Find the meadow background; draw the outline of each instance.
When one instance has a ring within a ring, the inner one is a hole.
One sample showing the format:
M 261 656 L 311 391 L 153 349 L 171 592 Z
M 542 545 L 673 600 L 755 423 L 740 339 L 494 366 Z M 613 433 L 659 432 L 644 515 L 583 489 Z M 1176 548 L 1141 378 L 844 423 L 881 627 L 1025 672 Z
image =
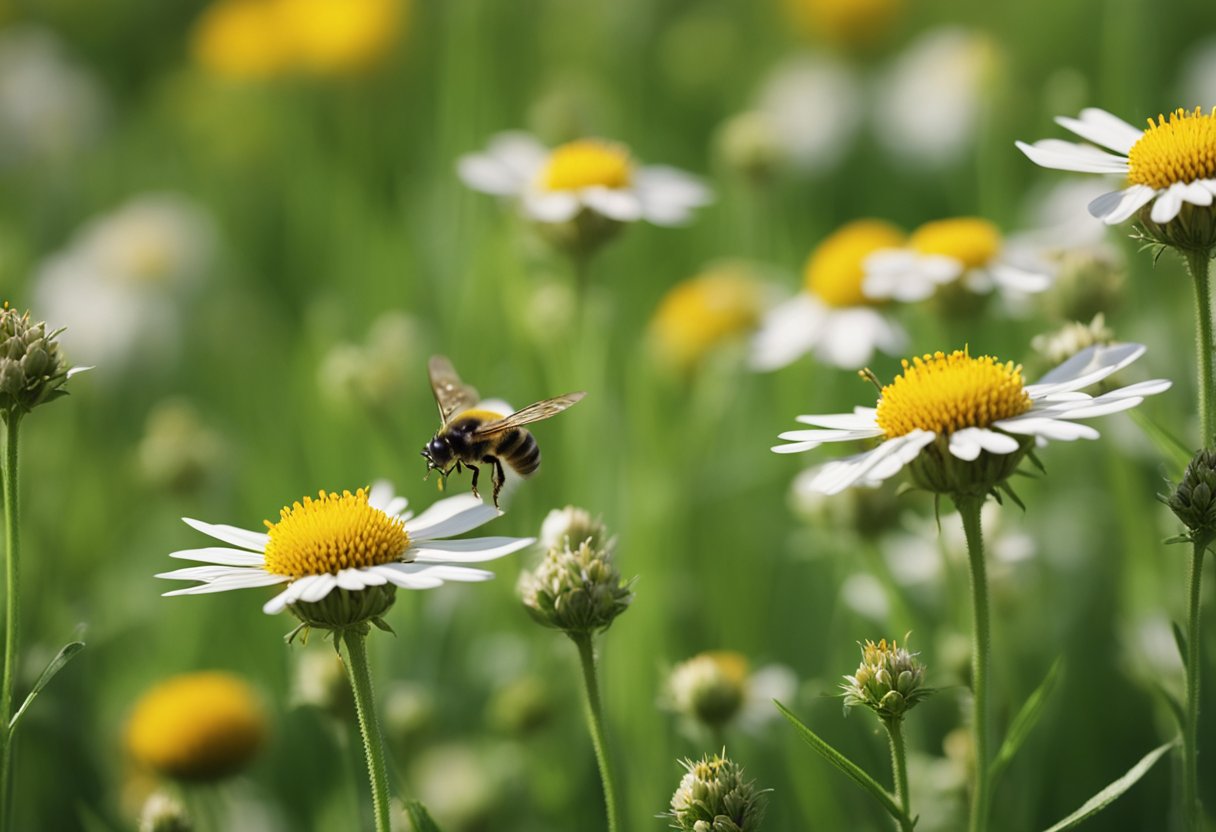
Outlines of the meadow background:
M 789 483 L 812 459 L 773 456 L 767 449 L 798 413 L 842 411 L 873 396 L 865 381 L 807 358 L 769 375 L 747 370 L 742 344 L 726 345 L 690 372 L 671 369 L 648 330 L 663 293 L 720 258 L 743 258 L 788 294 L 814 244 L 846 220 L 873 215 L 909 227 L 947 215 L 980 214 L 1011 230 L 1027 227 L 1035 194 L 1062 177 L 1035 168 L 1012 143 L 1061 133 L 1050 117 L 1098 105 L 1133 121 L 1178 107 L 1216 106 L 1216 62 L 1195 57 L 1216 47 L 1216 7 L 1202 2 L 1123 0 L 910 3 L 863 48 L 804 32 L 779 2 L 641 0 L 406 3 L 383 56 L 358 70 L 227 79 L 197 60 L 191 39 L 203 2 L 41 0 L 0 5 L 0 294 L 41 317 L 39 280 L 87 222 L 149 192 L 191 200 L 212 230 L 195 276 L 183 287 L 148 284 L 173 310 L 155 323 L 100 303 L 90 307 L 96 328 L 133 336 L 133 346 L 70 384 L 72 396 L 26 421 L 23 436 L 25 550 L 23 690 L 81 623 L 88 646 L 48 688 L 22 724 L 16 829 L 129 830 L 150 780 L 124 756 L 121 728 L 135 698 L 170 673 L 220 667 L 243 675 L 263 693 L 273 723 L 271 743 L 247 773 L 215 790 L 252 829 L 333 830 L 369 826 L 364 769 L 353 724 L 293 701 L 299 666 L 331 645 L 283 646 L 290 618 L 263 616 L 258 590 L 165 600 L 168 551 L 206 545 L 180 516 L 253 528 L 301 495 L 389 478 L 419 507 L 437 498 L 417 452 L 438 426 L 424 367 L 431 353 L 447 353 L 471 384 L 518 405 L 576 388 L 589 390 L 585 403 L 535 430 L 546 460 L 486 534 L 535 535 L 547 511 L 573 502 L 599 515 L 619 536 L 619 569 L 637 577 L 635 602 L 601 640 L 603 693 L 627 829 L 657 829 L 681 773 L 676 759 L 718 749 L 661 706 L 667 670 L 702 649 L 737 649 L 756 666 L 785 665 L 799 682 L 788 703 L 806 722 L 887 783 L 886 740 L 866 713 L 842 718 L 837 681 L 856 667 L 858 640 L 912 634 L 938 694 L 908 719 L 914 799 L 924 830 L 961 828 L 948 812 L 963 780 L 948 751 L 958 725 L 970 619 L 956 515 L 942 516 L 946 544 L 936 544 L 931 498 L 843 495 L 816 512 L 792 505 Z M 1021 535 L 1016 556 L 993 562 L 996 718 L 1006 720 L 1062 655 L 1066 674 L 1044 719 L 994 794 L 994 828 L 1041 829 L 1065 815 L 1175 730 L 1154 686 L 1181 687 L 1168 621 L 1182 617 L 1186 548 L 1163 546 L 1178 524 L 1153 498 L 1181 468 L 1125 414 L 1105 419 L 1101 443 L 1055 444 L 1042 455 L 1049 475 L 1019 485 L 1027 510 L 1003 508 L 993 540 Z M 601 791 L 579 711 L 575 650 L 560 634 L 535 626 L 516 599 L 513 582 L 535 553 L 498 561 L 491 585 L 401 594 L 389 618 L 398 636 L 372 636 L 373 669 L 388 715 L 394 791 L 426 800 L 446 831 L 601 829 Z M 706 177 L 717 197 L 687 228 L 629 227 L 592 262 L 588 295 L 577 298 L 568 263 L 503 206 L 458 182 L 454 161 L 509 128 L 530 129 L 550 144 L 590 134 L 626 142 L 639 160 L 672 164 Z M 752 106 L 767 73 L 800 53 L 831 55 L 856 72 L 863 123 L 836 162 L 812 173 L 779 167 L 762 181 L 740 172 L 721 151 L 722 123 Z M 936 165 L 893 153 L 879 135 L 896 129 L 877 102 L 893 60 L 922 34 L 952 25 L 985 39 L 971 131 Z M 1172 377 L 1175 388 L 1141 407 L 1147 416 L 1194 443 L 1192 323 L 1183 264 L 1169 252 L 1155 264 L 1119 231 L 1110 234 L 1128 269 L 1121 300 L 1105 309 L 1117 336 L 1150 345 L 1137 377 Z M 887 818 L 780 723 L 726 732 L 728 753 L 773 794 L 765 829 L 779 830 L 888 829 Z M 1041 305 L 1020 319 L 993 309 L 946 321 L 925 304 L 900 308 L 915 353 L 964 347 L 1031 364 L 1030 338 L 1059 324 Z M 1173 757 L 1087 827 L 1096 831 L 1167 829 Z M 50 105 L 63 82 L 21 93 L 20 38 L 52 39 L 77 84 L 59 111 Z M 1216 676 L 1208 672 L 1203 691 L 1200 783 L 1216 805 Z M 51 127 L 29 128 L 31 100 L 52 110 Z M 897 360 L 880 355 L 870 364 L 881 379 L 897 372 Z M 1216 639 L 1206 638 L 1207 668 L 1216 667 Z

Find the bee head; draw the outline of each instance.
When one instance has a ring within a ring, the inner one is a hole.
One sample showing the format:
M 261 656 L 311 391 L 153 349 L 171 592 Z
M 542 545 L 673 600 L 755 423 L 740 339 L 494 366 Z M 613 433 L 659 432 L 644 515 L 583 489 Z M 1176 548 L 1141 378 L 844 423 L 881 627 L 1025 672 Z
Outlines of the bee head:
M 448 470 L 451 466 L 454 456 L 452 448 L 444 437 L 437 435 L 423 447 L 421 454 L 427 461 L 428 471 L 434 469 L 442 472 Z

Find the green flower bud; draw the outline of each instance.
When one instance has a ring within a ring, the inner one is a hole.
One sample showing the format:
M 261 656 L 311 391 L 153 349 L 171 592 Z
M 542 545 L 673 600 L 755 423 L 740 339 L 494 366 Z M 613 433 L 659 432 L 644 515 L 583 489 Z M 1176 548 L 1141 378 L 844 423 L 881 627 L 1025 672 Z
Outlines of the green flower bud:
M 902 719 L 905 713 L 934 691 L 924 686 L 924 667 L 917 659 L 916 654 L 898 646 L 894 639 L 889 645 L 884 638 L 877 643 L 867 640 L 862 647 L 863 660 L 854 675 L 845 677 L 843 688 L 845 708 L 864 706 L 872 709 L 883 721 L 897 721 Z
M 730 651 L 709 651 L 698 655 L 679 664 L 673 669 L 668 681 L 669 694 L 673 705 L 677 711 L 693 718 L 712 729 L 717 729 L 729 722 L 740 712 L 746 698 L 749 667 L 747 660 L 742 654 Z
M 724 756 L 703 757 L 700 761 L 685 760 L 681 762 L 687 771 L 673 797 L 668 815 L 672 820 L 671 828 L 688 832 L 753 832 L 760 828 L 767 804 L 767 790 L 757 790 L 753 781 L 744 781 L 742 768 Z
M 192 832 L 194 826 L 180 803 L 165 794 L 158 792 L 152 794 L 145 803 L 140 815 L 139 832 Z
M 37 406 L 67 394 L 63 388 L 67 378 L 75 371 L 69 369 L 61 353 L 57 339 L 58 332 L 48 332 L 44 322 L 31 323 L 28 312 L 21 314 L 6 305 L 0 311 L 0 414 L 22 416 Z
M 633 597 L 629 582 L 623 580 L 613 562 L 614 541 L 606 539 L 602 524 L 588 523 L 590 515 L 573 508 L 564 510 L 577 521 L 568 525 L 565 533 L 552 545 L 535 571 L 521 574 L 518 591 L 530 614 L 541 624 L 562 630 L 571 636 L 603 631 L 629 606 Z M 586 536 L 581 540 L 571 534 L 571 529 Z
M 1216 247 L 1216 211 L 1210 206 L 1198 206 L 1184 202 L 1179 213 L 1174 219 L 1162 224 L 1157 223 L 1151 219 L 1152 202 L 1141 209 L 1137 218 L 1137 223 L 1142 237 L 1154 243 L 1175 249 L 1181 253 L 1196 251 L 1210 254 Z
M 1163 500 L 1190 532 L 1193 538 L 1199 540 L 1210 540 L 1216 536 L 1216 450 L 1202 449 L 1193 456 L 1175 490 L 1171 494 L 1162 496 Z
M 612 547 L 613 543 L 601 519 L 592 517 L 590 513 L 584 509 L 573 506 L 567 506 L 562 509 L 555 509 L 549 512 L 542 524 L 539 542 L 547 551 L 554 548 L 577 548 L 580 543 L 587 542 L 594 548 Z

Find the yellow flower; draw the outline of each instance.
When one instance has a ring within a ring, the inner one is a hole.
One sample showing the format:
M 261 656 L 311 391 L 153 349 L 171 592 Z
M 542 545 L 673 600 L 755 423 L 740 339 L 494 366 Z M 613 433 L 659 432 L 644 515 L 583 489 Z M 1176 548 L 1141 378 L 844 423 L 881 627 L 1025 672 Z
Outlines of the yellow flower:
M 847 224 L 831 234 L 813 251 L 805 266 L 804 277 L 806 289 L 828 306 L 837 307 L 850 307 L 882 303 L 864 295 L 862 287 L 865 276 L 863 264 L 869 255 L 885 249 L 897 248 L 905 242 L 906 236 L 900 229 L 882 220 L 860 219 Z
M 205 10 L 196 23 L 192 35 L 192 52 L 197 62 L 217 75 L 238 80 L 264 79 L 287 72 L 293 61 L 288 42 L 280 35 L 277 4 L 264 0 L 221 0 Z
M 789 18 L 806 35 L 822 39 L 832 44 L 846 47 L 863 48 L 873 45 L 884 37 L 903 11 L 904 0 L 786 0 L 785 5 Z
M 266 715 L 253 690 L 239 677 L 219 670 L 176 675 L 153 687 L 136 703 L 126 728 L 125 738 L 127 749 L 138 763 L 168 777 L 193 781 L 213 781 L 239 771 L 253 758 L 265 743 L 268 732 Z
M 650 328 L 653 346 L 661 359 L 680 369 L 690 369 L 699 363 L 716 347 L 755 328 L 762 316 L 763 308 L 761 288 L 757 280 L 738 264 L 721 264 L 674 286 L 661 300 L 651 321 Z

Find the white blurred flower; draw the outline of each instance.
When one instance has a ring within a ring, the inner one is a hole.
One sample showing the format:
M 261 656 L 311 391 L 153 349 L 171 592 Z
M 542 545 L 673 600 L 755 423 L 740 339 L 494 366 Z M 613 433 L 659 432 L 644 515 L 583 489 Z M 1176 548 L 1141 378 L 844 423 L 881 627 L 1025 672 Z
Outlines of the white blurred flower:
M 35 160 L 58 160 L 89 146 L 101 131 L 107 108 L 103 92 L 96 78 L 73 61 L 53 31 L 32 25 L 20 25 L 0 31 L 0 167 L 8 167 Z
M 779 714 L 771 706 L 772 700 L 789 701 L 797 689 L 797 677 L 791 669 L 783 665 L 769 664 L 753 670 L 746 656 L 735 651 L 713 650 L 700 653 L 674 666 L 667 680 L 663 704 L 683 717 L 691 724 L 698 724 L 714 732 L 735 724 L 744 731 L 755 732 Z
M 402 311 L 390 310 L 377 317 L 370 327 L 365 341 L 361 344 L 341 342 L 331 347 L 318 366 L 318 382 L 321 392 L 336 403 L 366 405 L 375 408 L 391 408 L 414 379 L 413 368 L 417 366 L 422 336 L 417 321 Z
M 970 146 L 976 134 L 983 98 L 984 88 L 994 56 L 994 43 L 983 34 L 958 27 L 941 27 L 922 34 L 896 58 L 876 84 L 874 118 L 877 140 L 897 158 L 912 164 L 942 166 L 954 160 Z
M 183 196 L 171 194 L 147 194 L 133 199 L 111 212 L 94 219 L 80 229 L 65 248 L 43 260 L 34 278 L 35 305 L 44 316 L 67 328 L 61 339 L 72 354 L 105 372 L 129 363 L 153 363 L 174 353 L 186 299 L 206 275 L 214 255 L 215 233 L 210 217 L 198 206 Z
M 779 64 L 765 79 L 759 92 L 755 113 L 770 127 L 772 142 L 784 161 L 796 169 L 809 173 L 833 168 L 847 151 L 862 121 L 864 88 L 856 74 L 843 62 L 818 54 L 805 54 Z
M 890 602 L 882 583 L 875 576 L 865 572 L 858 572 L 847 576 L 840 586 L 840 598 L 845 605 L 855 613 L 876 623 L 886 623 L 890 610 Z
M 518 754 L 511 746 L 499 745 L 482 748 L 467 744 L 450 743 L 429 748 L 416 757 L 410 769 L 412 781 L 417 794 L 441 828 L 453 831 L 492 828 L 497 805 L 504 796 L 513 772 L 520 769 Z

